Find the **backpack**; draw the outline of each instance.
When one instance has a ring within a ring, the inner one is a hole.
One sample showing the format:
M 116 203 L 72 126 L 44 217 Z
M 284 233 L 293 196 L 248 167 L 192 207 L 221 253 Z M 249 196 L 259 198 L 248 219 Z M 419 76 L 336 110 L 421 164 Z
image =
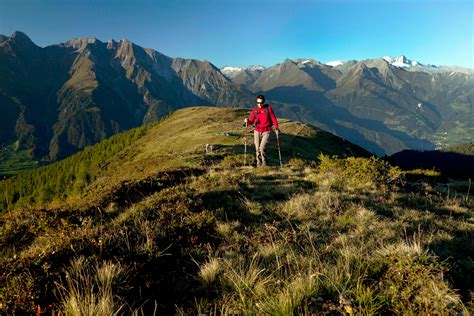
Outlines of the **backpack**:
M 268 119 L 269 120 L 271 124 L 270 126 L 273 126 L 273 122 L 269 113 L 268 106 L 268 104 L 264 109 L 267 115 Z M 255 109 L 256 120 L 257 119 L 258 119 L 258 115 L 257 117 L 258 111 L 258 107 L 257 107 L 253 109 Z M 256 123 L 258 121 L 254 122 Z

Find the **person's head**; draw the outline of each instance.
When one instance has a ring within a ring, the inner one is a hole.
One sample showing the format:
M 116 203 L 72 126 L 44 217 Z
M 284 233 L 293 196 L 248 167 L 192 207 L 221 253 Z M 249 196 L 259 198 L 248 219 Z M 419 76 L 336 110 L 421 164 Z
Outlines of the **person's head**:
M 265 101 L 265 97 L 262 95 L 258 95 L 256 101 L 258 106 L 260 106 L 260 107 L 264 105 Z

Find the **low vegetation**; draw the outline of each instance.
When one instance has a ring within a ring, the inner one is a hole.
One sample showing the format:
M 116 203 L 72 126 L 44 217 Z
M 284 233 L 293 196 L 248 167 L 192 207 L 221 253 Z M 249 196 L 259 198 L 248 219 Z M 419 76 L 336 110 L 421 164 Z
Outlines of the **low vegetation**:
M 449 146 L 443 149 L 443 151 L 448 152 L 453 152 L 466 155 L 474 155 L 474 142 L 466 142 L 468 143 L 464 143 L 457 145 Z
M 82 189 L 75 191 L 74 181 L 60 182 L 74 194 L 22 207 L 23 194 L 1 214 L 0 221 L 0 307 L 2 314 L 25 313 L 50 313 L 82 315 L 117 314 L 277 314 L 282 315 L 293 314 L 468 314 L 473 311 L 474 201 L 469 181 L 447 179 L 429 170 L 406 172 L 374 157 L 347 156 L 346 143 L 338 139 L 325 153 L 323 144 L 328 145 L 331 138 L 301 124 L 282 121 L 284 165 L 281 169 L 274 146 L 269 149 L 270 167 L 251 168 L 255 158 L 252 152 L 243 153 L 244 134 L 231 123 L 218 119 L 222 113 L 206 108 L 203 116 L 193 116 L 195 132 L 184 129 L 180 138 L 175 135 L 190 114 L 203 112 L 192 108 L 172 115 L 171 120 L 128 132 L 123 140 L 103 143 L 67 160 L 29 174 L 48 180 L 61 165 L 70 168 L 90 163 L 89 180 Z M 26 191 L 32 188 L 16 177 L 2 183 L 4 189 L 23 183 Z M 213 153 L 204 153 L 206 143 L 215 144 Z M 216 123 L 200 124 L 207 117 L 213 117 Z M 107 166 L 95 168 L 96 158 Z M 290 154 L 290 148 L 298 149 L 299 154 Z M 241 113 L 228 111 L 234 114 L 236 121 Z
M 364 314 L 467 314 L 472 305 L 473 228 L 473 199 L 464 192 L 453 192 L 448 196 L 429 183 L 418 180 L 408 185 L 398 169 L 374 158 L 343 159 L 320 155 L 317 163 L 293 159 L 283 168 L 266 167 L 257 169 L 228 162 L 240 161 L 242 157 L 227 158 L 207 167 L 203 173 L 191 175 L 179 182 L 166 185 L 128 205 L 112 201 L 107 208 L 80 212 L 57 210 L 12 211 L 2 217 L 2 278 L 5 285 L 1 292 L 3 312 L 59 311 L 70 314 L 161 313 L 194 314 Z
M 0 148 L 0 179 L 6 178 L 23 172 L 37 168 L 40 162 L 34 160 L 32 150 L 20 150 L 17 145 L 17 143 L 14 144 L 9 146 L 1 145 Z

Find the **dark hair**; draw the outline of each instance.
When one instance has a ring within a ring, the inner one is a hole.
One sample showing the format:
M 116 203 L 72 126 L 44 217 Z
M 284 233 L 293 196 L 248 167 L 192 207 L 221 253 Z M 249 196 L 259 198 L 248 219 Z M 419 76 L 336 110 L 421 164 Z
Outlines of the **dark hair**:
M 265 101 L 265 97 L 262 95 L 258 95 L 256 99 L 261 99 L 264 103 Z

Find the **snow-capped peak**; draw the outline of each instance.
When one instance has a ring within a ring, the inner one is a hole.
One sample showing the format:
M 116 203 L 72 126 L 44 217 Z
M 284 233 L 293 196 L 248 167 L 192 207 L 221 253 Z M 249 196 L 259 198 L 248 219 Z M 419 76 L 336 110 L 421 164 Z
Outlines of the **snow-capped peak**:
M 222 68 L 221 67 L 221 71 L 225 73 L 226 72 L 239 72 L 243 70 L 245 68 L 241 67 L 238 67 L 226 66 Z
M 326 65 L 334 67 L 344 64 L 344 61 L 340 60 L 334 60 L 336 61 L 331 61 L 324 64 Z
M 254 65 L 245 67 L 231 66 L 226 66 L 220 69 L 222 73 L 228 76 L 234 76 L 246 70 L 253 71 L 262 71 L 266 68 L 263 66 L 257 65 Z
M 299 58 L 301 59 L 290 59 L 294 62 L 300 65 L 304 65 L 304 64 L 316 62 L 314 60 L 310 59 L 303 59 Z
M 390 56 L 385 56 L 382 58 L 392 65 L 398 67 L 406 68 L 409 67 L 422 67 L 423 65 L 415 60 L 411 60 L 407 58 L 403 55 L 394 57 Z
M 250 70 L 255 71 L 264 70 L 265 68 L 264 66 L 258 65 L 251 65 L 253 66 L 244 67 L 245 70 Z

